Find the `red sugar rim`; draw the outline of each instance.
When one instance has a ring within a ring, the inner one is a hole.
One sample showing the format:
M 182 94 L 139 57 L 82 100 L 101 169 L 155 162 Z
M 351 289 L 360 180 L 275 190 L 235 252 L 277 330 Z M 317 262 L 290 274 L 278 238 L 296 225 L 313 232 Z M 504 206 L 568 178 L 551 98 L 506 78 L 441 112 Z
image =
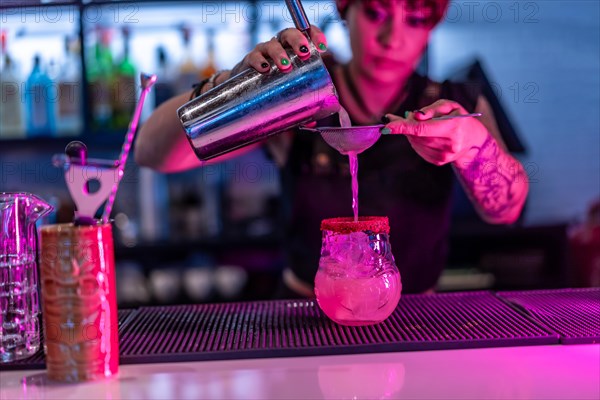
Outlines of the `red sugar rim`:
M 359 218 L 359 222 L 354 222 L 354 217 L 342 217 L 325 219 L 321 223 L 321 231 L 331 231 L 337 233 L 346 234 L 354 232 L 372 231 L 372 232 L 389 234 L 390 229 L 388 217 L 374 216 L 364 216 Z

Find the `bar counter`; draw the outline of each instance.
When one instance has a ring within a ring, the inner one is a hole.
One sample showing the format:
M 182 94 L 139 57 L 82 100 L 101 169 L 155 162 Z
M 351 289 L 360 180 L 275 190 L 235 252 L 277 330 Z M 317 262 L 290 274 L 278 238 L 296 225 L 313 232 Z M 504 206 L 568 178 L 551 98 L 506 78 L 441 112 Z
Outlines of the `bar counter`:
M 122 365 L 118 376 L 103 381 L 79 384 L 60 384 L 48 381 L 43 370 L 0 372 L 0 399 L 7 399 L 306 399 L 518 399 L 600 399 L 600 344 L 589 345 L 558 345 L 513 347 L 327 356 L 131 365 Z
M 397 308 L 386 321 L 372 326 L 348 327 L 335 324 L 324 315 L 313 300 L 287 300 L 152 307 L 119 311 L 120 369 L 118 375 L 101 381 L 71 384 L 50 381 L 45 373 L 43 352 L 12 364 L 0 365 L 0 399 L 185 399 L 343 399 L 403 398 L 417 399 L 600 399 L 600 288 L 508 292 L 470 292 L 403 296 Z

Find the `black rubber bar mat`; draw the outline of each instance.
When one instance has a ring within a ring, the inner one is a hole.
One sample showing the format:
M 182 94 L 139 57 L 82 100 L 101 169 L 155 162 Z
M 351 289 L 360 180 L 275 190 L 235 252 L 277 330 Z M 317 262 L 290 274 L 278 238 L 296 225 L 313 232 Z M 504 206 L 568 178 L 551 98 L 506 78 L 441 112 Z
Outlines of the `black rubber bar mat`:
M 572 289 L 550 290 L 500 292 L 496 295 L 505 300 L 537 321 L 542 325 L 559 334 L 561 343 L 568 344 L 600 343 L 600 288 L 586 288 L 584 289 Z
M 135 310 L 120 310 L 120 360 L 122 364 L 298 356 L 426 350 L 551 344 L 558 344 L 558 335 L 518 312 L 489 292 L 473 292 L 430 295 L 404 295 L 394 313 L 384 323 L 362 327 L 346 327 L 335 324 L 324 315 L 314 301 L 271 301 L 151 307 L 146 307 Z M 41 352 L 31 358 L 3 366 L 23 368 L 44 367 Z

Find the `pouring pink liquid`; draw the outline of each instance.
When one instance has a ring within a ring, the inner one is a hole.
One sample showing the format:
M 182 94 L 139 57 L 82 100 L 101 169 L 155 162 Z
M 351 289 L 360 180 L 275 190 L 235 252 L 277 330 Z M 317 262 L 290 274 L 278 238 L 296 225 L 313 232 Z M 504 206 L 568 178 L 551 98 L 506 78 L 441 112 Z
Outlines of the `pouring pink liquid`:
M 352 195 L 353 197 L 352 202 L 352 206 L 354 217 L 354 222 L 358 222 L 359 209 L 358 198 L 358 187 L 359 189 L 358 180 L 358 158 L 356 153 L 348 153 L 349 160 L 350 166 L 350 171 L 352 179 Z
M 353 218 L 335 218 L 323 220 L 321 226 L 323 238 L 319 267 L 315 280 L 315 292 L 319 306 L 328 317 L 339 324 L 356 326 L 374 324 L 384 321 L 395 309 L 400 299 L 401 289 L 400 273 L 395 264 L 388 239 L 389 227 L 388 217 L 367 217 L 359 218 L 358 189 L 358 154 L 375 142 L 369 142 L 369 146 L 353 147 L 343 142 L 351 138 L 354 144 L 361 143 L 356 136 L 335 137 L 331 132 L 323 138 L 342 154 L 348 155 L 352 184 L 352 200 Z M 341 128 L 352 127 L 348 113 L 342 108 L 339 113 Z
M 343 152 L 339 149 L 342 154 L 348 155 L 349 159 L 350 171 L 352 179 L 352 206 L 354 217 L 354 222 L 358 222 L 359 205 L 358 202 L 358 187 L 359 189 L 358 180 L 358 151 L 353 151 Z M 341 128 L 350 128 L 352 125 L 350 117 L 346 110 L 342 106 L 338 114 Z

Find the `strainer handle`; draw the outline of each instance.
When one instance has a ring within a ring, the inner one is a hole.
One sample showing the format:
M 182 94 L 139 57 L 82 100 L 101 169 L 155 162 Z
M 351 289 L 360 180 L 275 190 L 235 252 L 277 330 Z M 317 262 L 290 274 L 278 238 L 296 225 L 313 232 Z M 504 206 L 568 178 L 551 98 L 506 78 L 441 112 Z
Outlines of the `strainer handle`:
M 322 132 L 321 130 L 304 126 L 299 126 L 298 129 L 299 132 L 306 133 L 317 133 L 321 134 Z
M 300 0 L 285 0 L 285 2 L 295 25 L 298 30 L 305 32 L 309 30 L 310 24 L 307 17 Z

